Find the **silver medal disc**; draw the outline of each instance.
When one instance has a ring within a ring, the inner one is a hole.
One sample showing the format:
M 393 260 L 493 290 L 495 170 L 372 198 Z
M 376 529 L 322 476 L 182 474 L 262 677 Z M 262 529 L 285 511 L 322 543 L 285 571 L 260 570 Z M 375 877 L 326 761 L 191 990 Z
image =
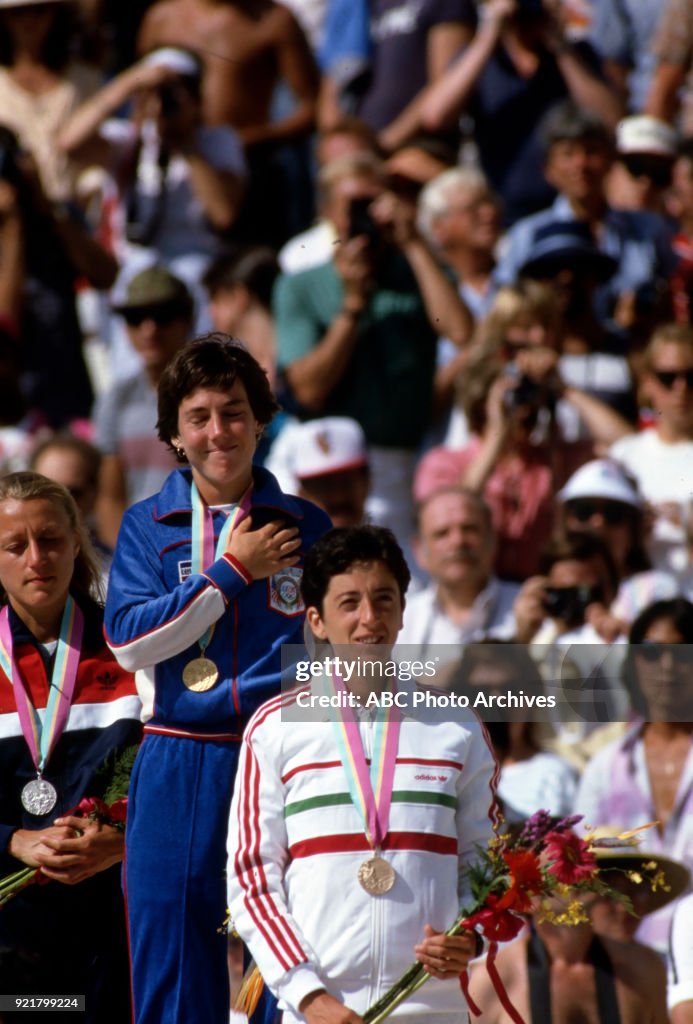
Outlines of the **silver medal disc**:
M 57 800 L 57 791 L 51 783 L 42 778 L 37 778 L 27 783 L 23 788 L 21 794 L 21 803 L 25 810 L 32 815 L 39 816 L 47 814 L 55 807 Z

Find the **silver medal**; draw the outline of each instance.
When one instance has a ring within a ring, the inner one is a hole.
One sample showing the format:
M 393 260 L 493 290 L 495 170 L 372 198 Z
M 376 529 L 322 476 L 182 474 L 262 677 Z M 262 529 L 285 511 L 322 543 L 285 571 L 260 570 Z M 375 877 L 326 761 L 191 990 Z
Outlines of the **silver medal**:
M 27 812 L 36 816 L 42 816 L 49 813 L 55 806 L 57 801 L 57 791 L 53 785 L 41 777 L 39 777 L 25 784 L 21 792 L 21 804 Z

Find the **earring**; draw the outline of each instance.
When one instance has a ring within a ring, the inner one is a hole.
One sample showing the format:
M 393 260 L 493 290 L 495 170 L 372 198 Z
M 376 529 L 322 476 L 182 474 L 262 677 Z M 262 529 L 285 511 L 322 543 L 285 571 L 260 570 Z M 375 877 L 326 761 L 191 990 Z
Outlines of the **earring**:
M 174 445 L 174 450 L 176 454 L 179 458 L 185 458 L 186 456 L 185 450 L 181 447 L 175 447 Z

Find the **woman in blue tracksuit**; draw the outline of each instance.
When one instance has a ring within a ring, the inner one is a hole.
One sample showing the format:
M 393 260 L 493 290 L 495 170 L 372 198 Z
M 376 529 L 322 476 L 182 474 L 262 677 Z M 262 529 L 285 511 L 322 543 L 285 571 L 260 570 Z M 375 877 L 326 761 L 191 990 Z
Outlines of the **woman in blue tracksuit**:
M 253 454 L 262 430 L 277 409 L 263 370 L 242 346 L 223 335 L 210 335 L 184 346 L 166 370 L 158 388 L 159 435 L 188 467 L 173 471 L 158 494 L 130 508 L 123 520 L 110 576 L 105 625 L 108 642 L 122 666 L 135 670 L 145 718 L 145 737 L 132 777 L 127 831 L 125 880 L 132 962 L 134 1011 L 137 1024 L 172 1024 L 179 1021 L 219 1024 L 228 1020 L 229 994 L 225 936 L 220 930 L 225 916 L 225 841 L 241 731 L 256 707 L 279 689 L 282 644 L 302 644 L 304 610 L 299 591 L 304 552 L 330 525 L 326 515 L 311 503 L 283 493 L 272 475 L 253 465 Z

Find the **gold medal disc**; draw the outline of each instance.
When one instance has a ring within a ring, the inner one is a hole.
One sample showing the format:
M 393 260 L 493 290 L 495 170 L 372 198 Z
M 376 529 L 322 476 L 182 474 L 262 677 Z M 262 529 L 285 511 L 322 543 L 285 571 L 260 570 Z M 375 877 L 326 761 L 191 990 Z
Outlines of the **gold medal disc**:
M 392 866 L 380 856 L 375 855 L 362 863 L 358 870 L 358 880 L 364 890 L 373 896 L 379 896 L 389 891 L 395 883 L 396 873 Z
M 212 688 L 218 680 L 219 672 L 214 662 L 205 657 L 198 657 L 189 662 L 183 669 L 182 678 L 184 685 L 193 692 L 204 692 Z

